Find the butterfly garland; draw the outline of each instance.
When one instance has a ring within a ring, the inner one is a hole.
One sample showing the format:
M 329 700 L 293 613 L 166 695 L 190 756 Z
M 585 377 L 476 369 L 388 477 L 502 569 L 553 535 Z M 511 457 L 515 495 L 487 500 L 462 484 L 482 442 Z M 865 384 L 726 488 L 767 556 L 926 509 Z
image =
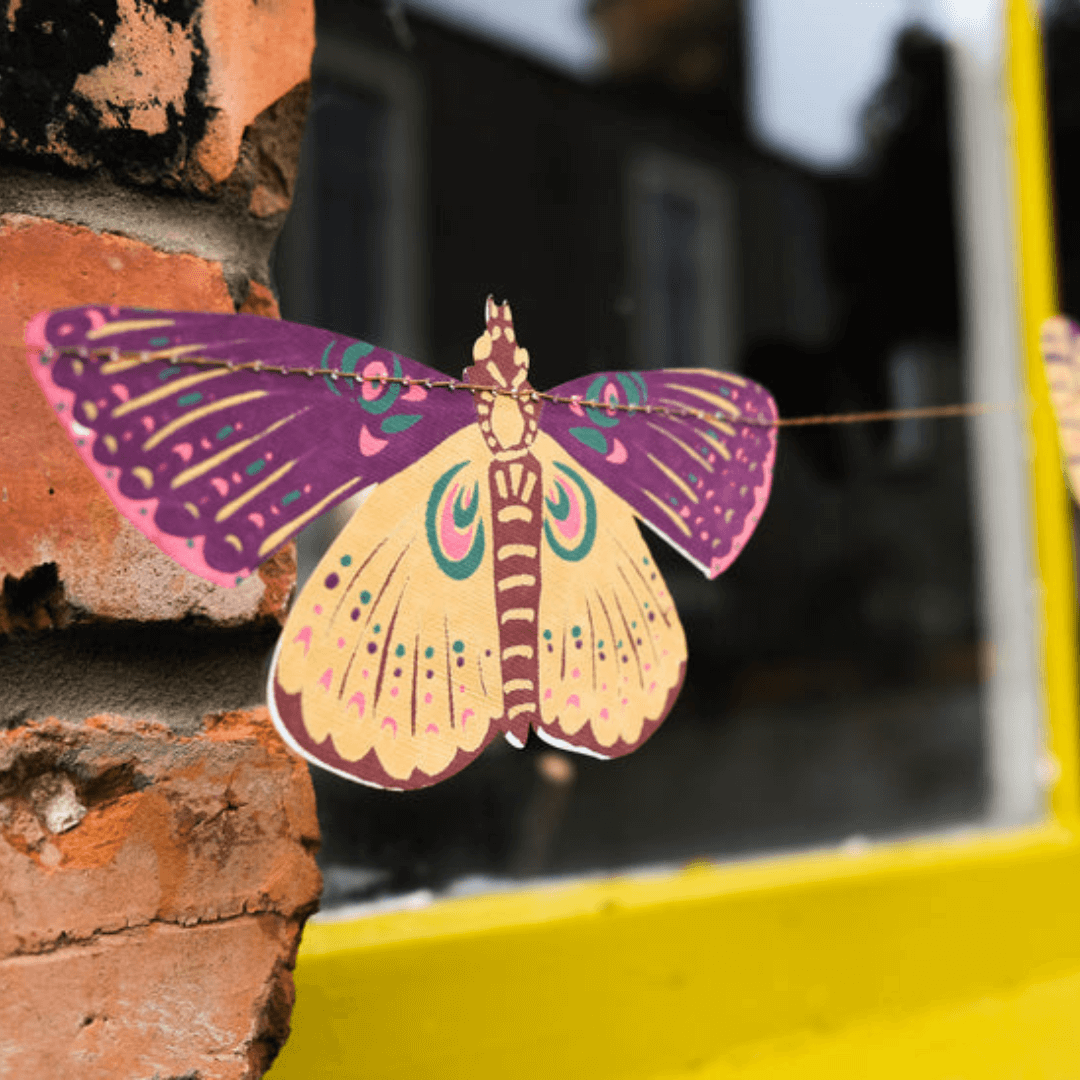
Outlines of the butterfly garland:
M 1074 499 L 1080 501 L 1080 335 L 1075 324 L 1065 317 L 1055 317 L 1045 321 L 1041 327 L 1040 346 L 1050 391 L 1051 402 L 1056 418 L 1064 467 Z
M 317 765 L 364 784 L 395 790 L 422 788 L 457 773 L 500 734 L 520 748 L 531 730 L 555 746 L 605 759 L 640 747 L 666 717 L 681 687 L 688 653 L 676 610 L 633 518 L 651 527 L 711 578 L 726 568 L 744 547 L 767 504 L 776 450 L 776 404 L 764 388 L 735 374 L 699 369 L 591 374 L 539 395 L 528 382 L 529 353 L 517 344 L 509 306 L 487 300 L 485 328 L 461 383 L 387 350 L 318 329 L 258 317 L 91 307 L 40 313 L 25 331 L 32 371 L 79 452 L 123 515 L 181 565 L 212 582 L 233 587 L 318 516 L 354 494 L 366 497 L 294 603 L 273 658 L 267 696 L 274 722 L 288 745 Z

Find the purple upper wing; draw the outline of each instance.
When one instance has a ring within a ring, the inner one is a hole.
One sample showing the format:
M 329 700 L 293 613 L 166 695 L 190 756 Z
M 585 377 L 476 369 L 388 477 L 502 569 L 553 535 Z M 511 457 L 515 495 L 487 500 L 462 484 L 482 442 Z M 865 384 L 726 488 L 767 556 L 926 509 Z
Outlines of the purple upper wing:
M 393 475 L 474 419 L 472 396 L 374 380 L 379 377 L 446 380 L 440 373 L 382 349 L 322 330 L 254 316 L 186 313 L 110 307 L 87 307 L 37 314 L 26 329 L 31 368 L 82 456 L 120 510 L 152 540 L 185 567 L 218 584 L 234 585 L 319 514 L 369 485 Z M 316 369 L 317 375 L 259 372 L 190 363 L 193 358 Z M 115 348 L 117 356 L 97 355 Z
M 736 558 L 757 524 L 769 496 L 777 439 L 775 402 L 763 387 L 738 375 L 704 369 L 677 369 L 645 372 L 602 373 L 574 380 L 549 391 L 553 396 L 605 403 L 605 407 L 547 404 L 539 425 L 594 475 L 632 506 L 637 514 L 710 577 L 715 577 Z M 654 411 L 624 411 L 612 406 L 650 406 Z

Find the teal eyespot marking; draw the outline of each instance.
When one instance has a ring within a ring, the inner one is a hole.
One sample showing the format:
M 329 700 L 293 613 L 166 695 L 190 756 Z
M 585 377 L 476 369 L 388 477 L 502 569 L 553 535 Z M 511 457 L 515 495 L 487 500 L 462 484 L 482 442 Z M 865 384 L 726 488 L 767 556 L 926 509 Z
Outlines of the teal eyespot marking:
M 369 603 L 371 599 L 371 595 L 369 591 L 363 590 L 360 595 L 360 602 L 365 605 Z
M 440 570 L 450 578 L 461 581 L 470 577 L 481 565 L 485 548 L 484 520 L 476 521 L 480 506 L 480 490 L 478 482 L 474 482 L 467 501 L 467 489 L 463 486 L 453 499 L 452 506 L 443 505 L 447 490 L 456 475 L 470 463 L 466 460 L 447 470 L 435 483 L 428 499 L 425 514 L 425 525 L 429 548 Z M 454 530 L 463 534 L 476 523 L 467 551 L 455 559 L 443 547 L 443 530 L 448 524 L 446 517 L 448 510 Z
M 555 462 L 555 468 L 565 475 L 566 480 L 559 478 L 555 485 L 559 495 L 555 501 L 545 496 L 544 501 L 549 515 L 557 522 L 565 521 L 569 516 L 572 504 L 567 482 L 575 489 L 580 503 L 581 515 L 580 538 L 575 547 L 564 546 L 556 536 L 550 521 L 546 516 L 543 525 L 545 538 L 553 552 L 565 561 L 580 561 L 588 555 L 595 541 L 597 526 L 597 513 L 595 500 L 591 491 L 581 476 L 574 470 L 560 462 Z
M 245 470 L 246 474 L 250 477 L 252 477 L 259 473 L 265 466 L 265 459 L 260 458 L 248 465 Z
M 385 392 L 370 400 L 366 399 L 362 394 L 356 399 L 365 411 L 373 415 L 380 415 L 387 412 L 395 404 L 402 390 L 402 382 L 397 381 L 384 384 Z M 373 351 L 374 347 L 365 343 L 357 343 L 347 350 L 343 357 L 342 370 L 354 371 L 359 358 Z M 393 370 L 392 377 L 396 380 L 400 380 L 403 373 L 400 358 L 395 355 L 393 359 Z M 350 359 L 350 354 L 355 352 L 355 359 Z
M 601 427 L 608 428 L 616 426 L 620 423 L 618 416 L 609 416 L 606 411 L 601 408 L 591 407 L 586 407 L 585 411 L 590 421 Z M 589 386 L 584 397 L 589 400 L 599 400 L 599 395 L 607 383 L 607 377 L 603 375 L 598 375 Z
M 365 342 L 357 341 L 346 349 L 342 356 L 341 370 L 348 374 L 354 374 L 359 360 L 367 356 L 374 351 L 374 346 Z
M 464 644 L 462 640 L 457 640 L 453 643 L 452 648 L 454 652 L 459 654 L 463 652 L 464 648 Z
M 287 506 L 298 499 L 299 499 L 301 494 L 299 490 L 295 490 L 282 497 L 281 502 L 282 506 Z
M 326 347 L 322 355 L 320 363 L 320 368 L 326 371 L 329 367 L 328 358 L 336 342 L 334 338 Z M 342 396 L 340 391 L 335 384 L 335 380 L 328 375 L 323 375 L 324 381 L 329 389 L 337 396 Z

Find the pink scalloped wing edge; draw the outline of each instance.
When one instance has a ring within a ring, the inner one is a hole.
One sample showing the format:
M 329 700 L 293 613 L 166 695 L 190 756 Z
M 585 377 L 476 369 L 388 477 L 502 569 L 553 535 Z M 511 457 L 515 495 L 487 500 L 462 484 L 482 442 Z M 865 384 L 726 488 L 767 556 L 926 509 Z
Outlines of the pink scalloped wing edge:
M 76 450 L 102 486 L 117 509 L 146 537 L 181 566 L 206 580 L 223 587 L 233 587 L 250 574 L 250 569 L 237 574 L 227 574 L 209 567 L 203 555 L 205 539 L 200 536 L 189 546 L 189 539 L 167 535 L 154 525 L 154 516 L 159 499 L 132 500 L 119 491 L 119 470 L 107 468 L 98 462 L 92 452 L 97 433 L 79 424 L 79 432 L 71 426 L 78 423 L 74 416 L 75 394 L 56 385 L 51 376 L 53 362 L 41 363 L 42 353 L 50 346 L 43 331 L 50 312 L 42 312 L 32 318 L 26 329 L 27 361 L 36 380 Z

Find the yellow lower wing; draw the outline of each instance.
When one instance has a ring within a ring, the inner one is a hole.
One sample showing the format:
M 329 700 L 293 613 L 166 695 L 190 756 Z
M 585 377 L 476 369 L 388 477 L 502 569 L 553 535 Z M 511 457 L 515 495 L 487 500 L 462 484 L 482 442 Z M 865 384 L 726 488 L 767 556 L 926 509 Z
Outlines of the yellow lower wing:
M 468 765 L 492 738 L 503 709 L 490 540 L 487 452 L 477 428 L 469 427 L 449 438 L 431 453 L 374 490 L 336 540 L 295 603 L 284 630 L 271 677 L 270 701 L 277 726 L 290 745 L 319 765 L 373 786 L 397 789 L 424 787 Z M 438 564 L 428 535 L 434 491 L 449 471 L 454 474 L 443 489 L 451 498 L 457 490 L 472 512 L 470 529 L 449 540 L 473 559 L 454 567 L 455 578 Z
M 542 552 L 542 585 L 539 624 L 541 738 L 556 745 L 608 759 L 638 748 L 657 728 L 673 704 L 683 681 L 687 653 L 683 631 L 671 598 L 627 504 L 564 454 L 553 440 L 542 434 L 533 449 L 543 468 L 547 514 Z M 557 484 L 564 476 L 567 493 L 581 496 L 581 522 L 572 541 L 563 544 L 551 511 L 560 500 Z

